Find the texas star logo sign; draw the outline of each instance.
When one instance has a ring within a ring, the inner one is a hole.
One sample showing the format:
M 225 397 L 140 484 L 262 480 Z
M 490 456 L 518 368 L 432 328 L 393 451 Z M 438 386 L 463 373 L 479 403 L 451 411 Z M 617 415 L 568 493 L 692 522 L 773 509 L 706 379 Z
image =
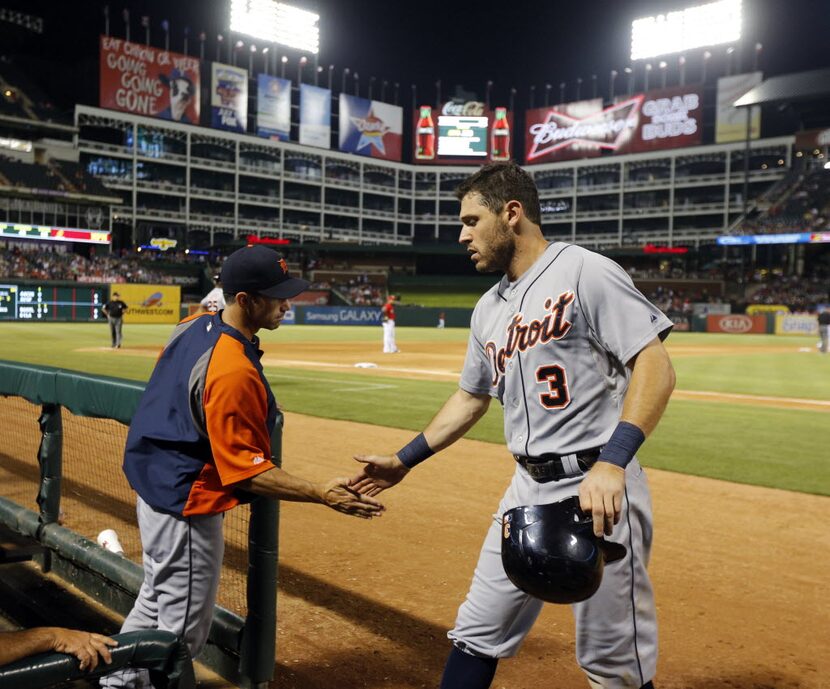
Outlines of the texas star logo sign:
M 385 156 L 386 152 L 383 137 L 391 128 L 385 122 L 375 115 L 373 109 L 370 109 L 366 117 L 350 117 L 351 121 L 361 134 L 355 150 L 359 151 L 369 146 L 373 146 L 378 150 L 380 154 Z

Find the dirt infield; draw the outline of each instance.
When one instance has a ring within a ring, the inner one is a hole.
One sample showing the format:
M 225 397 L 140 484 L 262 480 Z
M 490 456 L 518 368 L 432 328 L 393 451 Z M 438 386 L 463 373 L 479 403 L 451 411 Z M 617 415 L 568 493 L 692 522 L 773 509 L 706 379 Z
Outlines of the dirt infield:
M 449 645 L 444 635 L 465 595 L 488 521 L 512 472 L 512 462 L 501 447 L 465 439 L 413 472 L 404 483 L 383 495 L 389 511 L 381 519 L 366 523 L 324 509 L 283 502 L 280 535 L 280 579 L 277 683 L 280 689 L 309 689 L 339 687 L 403 688 L 436 686 Z M 661 657 L 657 678 L 660 689 L 786 689 L 818 689 L 829 685 L 830 608 L 826 604 L 826 572 L 830 570 L 830 538 L 821 518 L 830 508 L 830 499 L 649 470 L 655 506 L 656 539 L 651 568 L 657 598 L 661 631 Z M 352 471 L 348 453 L 396 449 L 411 436 L 411 432 L 288 414 L 285 437 L 285 468 L 319 478 Z M 547 606 L 516 659 L 501 662 L 493 687 L 508 689 L 574 689 L 588 686 L 575 664 L 571 614 L 566 607 Z
M 437 686 L 449 645 L 445 635 L 466 592 L 484 533 L 514 467 L 502 446 L 464 440 L 414 471 L 403 484 L 382 496 L 389 509 L 384 517 L 369 523 L 339 515 L 322 507 L 283 503 L 281 509 L 277 665 L 274 686 L 283 689 L 405 689 Z M 657 597 L 661 645 L 657 682 L 659 689 L 827 689 L 830 685 L 830 612 L 825 593 L 830 561 L 830 535 L 824 524 L 830 498 L 736 484 L 649 469 L 655 508 L 655 542 L 651 570 Z M 465 344 L 403 343 L 404 351 L 397 355 L 367 354 L 366 342 L 327 344 L 306 342 L 265 347 L 264 366 L 431 380 L 457 381 Z M 284 467 L 293 473 L 319 479 L 355 472 L 351 453 L 395 450 L 411 438 L 412 432 L 288 413 L 284 441 Z M 493 686 L 498 689 L 583 689 L 588 685 L 575 663 L 572 619 L 568 608 L 547 605 L 517 658 L 501 663 Z M 828 401 L 676 390 L 677 398 L 830 412 Z M 113 356 L 157 356 L 158 348 L 107 350 Z M 693 347 L 670 347 L 672 357 L 697 356 L 705 350 Z M 720 353 L 741 354 L 740 348 L 719 347 Z M 793 351 L 792 345 L 780 345 L 770 351 Z M 354 368 L 357 363 L 377 365 L 373 368 Z

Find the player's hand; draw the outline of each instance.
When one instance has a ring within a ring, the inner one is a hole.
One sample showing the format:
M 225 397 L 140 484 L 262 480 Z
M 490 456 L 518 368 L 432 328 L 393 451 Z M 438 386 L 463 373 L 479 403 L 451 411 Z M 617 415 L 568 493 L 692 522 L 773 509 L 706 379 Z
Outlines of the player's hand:
M 386 456 L 364 455 L 355 455 L 354 459 L 364 465 L 361 472 L 351 479 L 350 485 L 353 489 L 362 494 L 372 496 L 376 495 L 382 491 L 395 485 L 406 476 L 409 470 L 395 455 Z
M 112 660 L 109 648 L 118 645 L 117 641 L 100 634 L 61 628 L 52 628 L 51 631 L 54 637 L 52 647 L 54 651 L 73 655 L 80 661 L 79 665 L 80 669 L 92 671 L 97 667 L 100 657 L 106 664 L 110 664 Z
M 593 518 L 593 529 L 596 536 L 611 535 L 613 530 L 613 526 L 618 523 L 620 518 L 625 485 L 625 470 L 613 464 L 603 461 L 598 461 L 590 469 L 581 483 L 579 490 L 580 507 L 586 513 L 591 513 Z
M 335 478 L 323 485 L 321 491 L 322 501 L 330 508 L 342 513 L 367 519 L 380 516 L 385 509 L 382 504 L 370 496 L 361 494 L 349 486 L 349 478 Z

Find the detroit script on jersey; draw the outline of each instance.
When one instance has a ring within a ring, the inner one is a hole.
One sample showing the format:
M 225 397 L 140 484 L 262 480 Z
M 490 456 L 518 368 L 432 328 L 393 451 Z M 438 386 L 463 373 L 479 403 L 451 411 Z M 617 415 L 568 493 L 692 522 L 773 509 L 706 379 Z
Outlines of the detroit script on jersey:
M 497 386 L 500 375 L 505 374 L 505 361 L 513 357 L 516 351 L 524 352 L 538 344 L 544 345 L 552 340 L 559 340 L 568 333 L 572 325 L 565 315 L 566 308 L 574 301 L 575 295 L 571 289 L 559 295 L 556 299 L 546 298 L 543 310 L 547 312 L 542 319 L 534 319 L 525 324 L 522 312 L 514 315 L 507 328 L 507 343 L 499 349 L 494 341 L 487 341 L 485 347 L 492 369 L 492 385 Z
M 618 420 L 628 382 L 627 363 L 655 337 L 667 335 L 673 324 L 636 289 L 627 273 L 612 260 L 577 246 L 559 242 L 550 244 L 537 261 L 513 283 L 505 277 L 480 298 L 472 316 L 470 337 L 460 387 L 471 394 L 487 394 L 500 400 L 503 407 L 505 440 L 511 453 L 534 457 L 546 453 L 563 454 L 601 445 L 606 442 Z

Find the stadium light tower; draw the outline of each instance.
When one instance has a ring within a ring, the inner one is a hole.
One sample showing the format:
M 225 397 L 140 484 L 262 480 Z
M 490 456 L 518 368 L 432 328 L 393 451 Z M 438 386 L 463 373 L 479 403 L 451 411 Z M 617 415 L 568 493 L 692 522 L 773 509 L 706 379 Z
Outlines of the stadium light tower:
M 242 34 L 264 41 L 317 55 L 319 51 L 319 15 L 275 0 L 230 0 L 230 30 Z
M 631 33 L 631 59 L 635 60 L 658 57 L 663 55 L 716 45 L 734 43 L 740 40 L 742 31 L 742 0 L 719 0 L 710 3 L 688 7 L 682 10 L 637 19 L 632 22 Z

